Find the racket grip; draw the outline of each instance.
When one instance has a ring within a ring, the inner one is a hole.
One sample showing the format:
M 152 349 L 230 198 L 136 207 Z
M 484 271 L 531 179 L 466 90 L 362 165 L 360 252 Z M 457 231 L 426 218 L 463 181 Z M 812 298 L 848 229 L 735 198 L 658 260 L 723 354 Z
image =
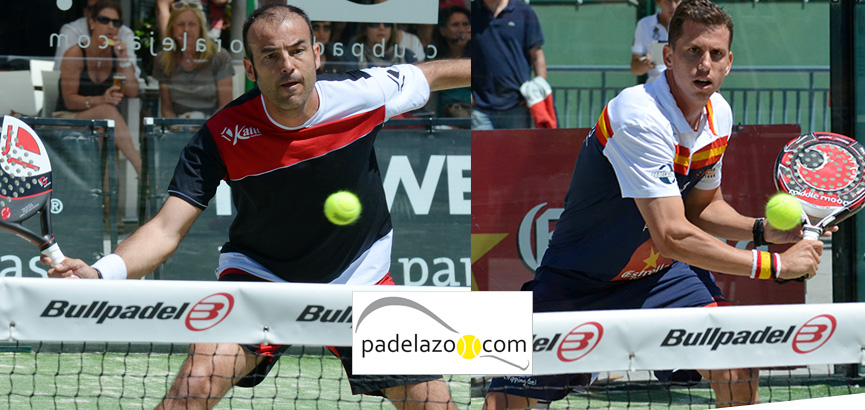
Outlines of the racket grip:
M 60 249 L 58 244 L 54 243 L 49 247 L 41 251 L 42 254 L 51 258 L 52 260 L 52 266 L 56 265 L 62 262 L 65 258 L 65 257 Z
M 822 229 L 816 226 L 806 224 L 803 227 L 803 239 L 812 240 L 818 240 L 822 233 Z

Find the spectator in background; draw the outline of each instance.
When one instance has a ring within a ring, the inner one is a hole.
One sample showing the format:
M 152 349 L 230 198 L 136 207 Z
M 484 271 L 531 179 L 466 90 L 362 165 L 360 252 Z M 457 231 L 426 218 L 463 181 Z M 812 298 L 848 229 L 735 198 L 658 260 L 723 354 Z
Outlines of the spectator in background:
M 90 41 L 89 19 L 93 16 L 93 9 L 97 0 L 87 0 L 84 10 L 84 16 L 69 23 L 63 25 L 60 30 L 56 46 L 54 70 L 61 70 L 61 64 L 67 50 L 78 44 L 85 45 Z M 132 30 L 125 25 L 121 25 L 117 31 L 117 36 L 122 43 L 129 45 L 134 44 L 134 34 Z M 134 49 L 130 48 L 126 54 L 128 56 L 127 61 L 133 65 L 136 78 L 140 76 L 140 70 L 137 65 L 137 61 Z
M 132 64 L 129 60 L 129 45 L 119 39 L 118 32 L 121 26 L 122 10 L 118 0 L 99 0 L 93 5 L 92 16 L 86 20 L 89 28 L 88 35 L 93 39 L 86 48 L 76 46 L 68 49 L 64 55 L 61 64 L 60 93 L 54 117 L 65 118 L 100 119 L 109 119 L 115 121 L 115 139 L 117 148 L 124 154 L 139 175 L 141 170 L 141 160 L 133 145 L 129 129 L 117 106 L 126 97 L 136 97 L 139 92 L 138 82 Z M 119 76 L 125 76 L 125 82 L 121 81 Z
M 655 0 L 656 4 L 660 10 L 655 14 L 643 18 L 639 20 L 636 27 L 632 49 L 631 72 L 636 76 L 648 75 L 647 83 L 656 80 L 666 68 L 664 64 L 656 65 L 653 61 L 653 57 L 660 60 L 663 56 L 651 56 L 653 42 L 668 42 L 668 26 L 673 13 L 682 0 Z
M 425 60 L 425 48 L 426 44 L 422 42 L 418 36 L 399 27 L 400 26 L 394 26 L 397 33 L 397 44 L 403 49 L 410 50 L 414 55 L 416 62 L 421 62 Z
M 437 51 L 437 58 L 471 58 L 471 49 L 470 45 L 472 33 L 471 29 L 470 14 L 469 10 L 462 6 L 451 6 L 440 11 L 439 17 L 438 28 L 434 43 Z
M 349 66 L 353 69 L 360 69 L 379 66 L 389 66 L 398 64 L 415 63 L 417 59 L 414 53 L 409 49 L 399 46 L 399 33 L 394 23 L 360 23 L 358 33 L 355 37 L 352 45 L 348 47 L 345 55 L 350 62 Z M 361 48 L 362 44 L 362 49 L 359 56 L 353 55 Z
M 160 38 L 164 38 L 172 34 L 167 29 L 168 22 L 171 12 L 172 7 L 181 8 L 189 4 L 198 4 L 202 9 L 206 17 L 207 23 L 207 29 L 209 37 L 213 39 L 220 39 L 223 30 L 229 30 L 230 24 L 230 15 L 228 12 L 230 5 L 230 0 L 157 0 L 155 12 Z
M 440 11 L 439 16 L 438 28 L 436 32 L 434 44 L 436 48 L 436 59 L 459 58 L 471 58 L 471 34 L 470 13 L 468 9 L 459 5 L 448 7 Z M 471 88 L 458 88 L 436 92 L 430 100 L 435 103 L 434 108 L 439 117 L 469 117 L 471 112 Z
M 173 4 L 167 24 L 167 31 L 175 43 L 173 50 L 160 52 L 155 60 L 153 76 L 159 81 L 160 89 L 161 115 L 168 118 L 182 117 L 189 118 L 208 118 L 232 100 L 232 77 L 234 70 L 231 64 L 231 57 L 226 49 L 219 50 L 216 43 L 210 38 L 206 30 L 206 23 L 201 4 L 196 2 L 179 2 Z
M 314 39 L 315 42 L 320 43 L 321 49 L 320 59 L 321 63 L 319 68 L 317 74 L 340 72 L 340 63 L 333 55 L 333 48 L 330 44 L 334 25 L 332 21 L 313 21 L 312 24 Z
M 519 0 L 478 0 L 471 3 L 471 24 L 473 32 L 472 53 L 472 129 L 523 128 L 532 128 L 533 119 L 520 90 L 520 86 L 531 79 L 532 70 L 536 77 L 546 78 L 547 72 L 542 47 L 544 40 L 539 21 L 530 6 Z

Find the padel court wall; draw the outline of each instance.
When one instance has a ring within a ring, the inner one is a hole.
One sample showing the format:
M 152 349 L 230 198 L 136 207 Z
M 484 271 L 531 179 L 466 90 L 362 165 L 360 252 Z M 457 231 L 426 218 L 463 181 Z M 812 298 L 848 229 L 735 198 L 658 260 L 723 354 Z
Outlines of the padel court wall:
M 472 132 L 472 174 L 473 184 L 471 222 L 472 273 L 478 290 L 518 290 L 524 282 L 531 279 L 562 210 L 573 167 L 582 144 L 590 129 L 559 129 L 555 130 L 500 130 Z M 762 216 L 766 199 L 776 191 L 772 177 L 775 160 L 783 145 L 800 134 L 799 125 L 747 125 L 734 127 L 724 159 L 722 189 L 725 199 L 744 215 Z M 805 286 L 798 282 L 781 285 L 770 281 L 760 281 L 716 273 L 716 282 L 732 304 L 764 304 L 801 303 L 805 301 Z M 727 242 L 744 250 L 753 248 L 753 242 Z M 786 246 L 770 245 L 768 251 L 784 251 Z

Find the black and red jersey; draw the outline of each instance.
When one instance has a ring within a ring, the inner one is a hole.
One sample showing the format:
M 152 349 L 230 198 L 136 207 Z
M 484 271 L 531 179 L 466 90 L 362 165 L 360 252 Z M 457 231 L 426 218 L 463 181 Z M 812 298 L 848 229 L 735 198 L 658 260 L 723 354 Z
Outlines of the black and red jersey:
M 423 106 L 429 97 L 429 85 L 420 69 L 410 64 L 319 76 L 314 88 L 321 98 L 317 113 L 300 127 L 289 128 L 275 122 L 266 110 L 261 93 L 257 88 L 241 96 L 216 114 L 193 137 L 182 153 L 168 193 L 204 210 L 222 179 L 229 184 L 237 214 L 229 230 L 229 240 L 220 251 L 241 253 L 259 263 L 280 278 L 292 282 L 327 283 L 340 275 L 351 263 L 392 230 L 392 226 L 373 145 L 383 122 L 391 117 Z M 324 217 L 323 206 L 328 195 L 340 190 L 347 190 L 356 193 L 364 207 L 359 220 L 351 226 L 336 226 Z

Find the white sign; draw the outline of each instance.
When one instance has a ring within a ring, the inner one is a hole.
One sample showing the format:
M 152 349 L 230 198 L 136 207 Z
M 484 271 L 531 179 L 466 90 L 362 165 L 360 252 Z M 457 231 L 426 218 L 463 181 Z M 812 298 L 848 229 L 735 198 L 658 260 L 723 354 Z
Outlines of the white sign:
M 354 374 L 497 374 L 526 375 L 532 373 L 532 294 L 528 292 L 415 292 L 410 294 L 393 292 L 356 292 L 353 299 L 354 315 L 352 338 L 352 362 Z
M 390 0 L 375 4 L 361 4 L 348 0 L 290 0 L 288 4 L 299 7 L 305 11 L 311 20 L 318 21 L 378 22 L 390 22 L 420 24 L 437 24 L 439 2 L 435 0 Z

